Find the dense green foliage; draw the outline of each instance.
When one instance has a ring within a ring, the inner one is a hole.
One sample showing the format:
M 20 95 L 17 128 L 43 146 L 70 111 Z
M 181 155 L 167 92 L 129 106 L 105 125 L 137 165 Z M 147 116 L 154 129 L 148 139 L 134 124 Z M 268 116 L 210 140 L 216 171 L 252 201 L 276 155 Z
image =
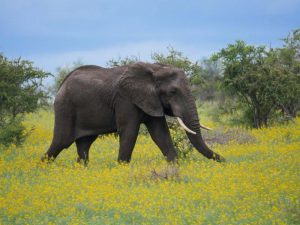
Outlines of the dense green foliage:
M 275 62 L 273 65 L 273 70 L 279 70 L 284 80 L 284 82 L 289 84 L 285 86 L 280 89 L 283 90 L 282 97 L 280 100 L 279 105 L 285 113 L 295 117 L 297 112 L 300 108 L 300 29 L 297 29 L 289 34 L 287 37 L 283 39 L 284 43 L 283 48 L 279 48 L 275 53 Z
M 185 56 L 184 56 L 182 52 L 177 51 L 169 46 L 168 50 L 168 54 L 166 55 L 165 55 L 161 53 L 155 53 L 152 55 L 152 59 L 154 62 L 169 65 L 171 65 L 181 69 L 185 71 L 185 72 L 189 78 L 192 84 L 197 85 L 199 85 L 203 83 L 202 74 L 202 69 L 199 65 L 198 62 L 193 62 Z
M 112 59 L 107 62 L 107 66 L 110 67 L 114 67 L 126 65 L 132 64 L 136 62 L 140 61 L 138 57 L 134 56 L 128 56 L 124 58 L 119 57 L 118 59 Z
M 13 60 L 9 60 L 0 53 L 0 144 L 8 145 L 11 143 L 20 144 L 24 139 L 26 135 L 22 124 L 23 114 L 30 112 L 34 112 L 37 108 L 46 103 L 47 97 L 47 93 L 43 90 L 42 79 L 50 75 L 33 66 L 33 63 L 28 61 L 19 59 Z
M 285 44 L 283 48 L 273 49 L 267 49 L 264 45 L 259 47 L 248 45 L 242 41 L 238 41 L 234 44 L 230 44 L 212 57 L 212 59 L 219 60 L 221 59 L 224 66 L 224 75 L 222 83 L 227 93 L 240 103 L 240 108 L 244 113 L 244 121 L 250 123 L 252 126 L 257 128 L 268 125 L 268 121 L 277 114 L 279 110 L 286 115 L 295 117 L 296 113 L 299 108 L 300 91 L 300 84 L 299 37 L 300 29 L 291 34 L 284 40 Z
M 222 78 L 222 66 L 220 62 L 209 59 L 204 59 L 199 62 L 202 69 L 201 70 L 201 75 L 202 83 L 199 84 L 194 82 L 195 80 L 192 79 L 191 82 L 193 94 L 195 95 L 196 99 L 203 101 L 211 101 L 222 100 L 223 98 L 223 90 L 221 90 Z

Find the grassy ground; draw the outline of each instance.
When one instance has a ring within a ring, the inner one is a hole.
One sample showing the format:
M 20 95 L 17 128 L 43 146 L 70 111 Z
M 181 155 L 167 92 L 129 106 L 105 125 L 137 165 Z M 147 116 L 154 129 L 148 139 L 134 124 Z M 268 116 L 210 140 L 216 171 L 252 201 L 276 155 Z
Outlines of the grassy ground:
M 247 135 L 253 137 L 251 142 L 242 143 L 238 141 L 239 137 L 223 144 L 214 144 L 214 149 L 227 158 L 226 164 L 219 164 L 208 160 L 195 151 L 185 160 L 181 160 L 179 167 L 168 165 L 163 158 L 158 148 L 154 145 L 149 137 L 140 136 L 136 145 L 131 164 L 123 165 L 116 164 L 118 141 L 114 136 L 98 139 L 91 149 L 90 153 L 91 161 L 87 168 L 76 163 L 76 150 L 74 146 L 62 152 L 55 162 L 49 165 L 40 162 L 41 155 L 47 150 L 52 137 L 53 115 L 47 111 L 27 116 L 26 126 L 30 129 L 34 126 L 33 132 L 22 147 L 11 146 L 0 151 L 0 224 L 300 224 L 300 205 L 299 201 L 300 191 L 299 165 L 300 161 L 300 119 L 288 125 L 258 130 L 243 130 Z M 216 128 L 219 126 L 204 118 L 205 123 Z

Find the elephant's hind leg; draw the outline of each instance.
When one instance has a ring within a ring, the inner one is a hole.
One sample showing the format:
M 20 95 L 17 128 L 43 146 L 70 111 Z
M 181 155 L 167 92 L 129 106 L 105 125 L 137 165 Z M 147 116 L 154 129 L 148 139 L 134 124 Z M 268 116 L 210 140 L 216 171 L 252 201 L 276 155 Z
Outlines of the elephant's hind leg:
M 52 144 L 51 144 L 49 149 L 48 150 L 43 156 L 41 160 L 44 161 L 51 161 L 49 160 L 53 161 L 59 154 L 63 149 L 69 147 L 72 143 L 73 142 L 66 144 L 64 144 L 58 143 L 54 141 L 52 141 Z
M 88 136 L 82 137 L 76 140 L 76 142 L 78 157 L 77 162 L 83 162 L 85 166 L 86 164 L 87 166 L 89 159 L 89 150 L 92 143 L 96 140 L 97 136 L 98 135 L 94 135 L 92 136 Z
M 53 160 L 57 157 L 62 150 L 69 147 L 74 141 L 73 129 L 73 125 L 72 118 L 62 114 L 56 113 L 55 122 L 54 133 L 53 137 L 52 142 L 47 152 L 46 152 L 42 158 L 42 161 L 46 161 Z

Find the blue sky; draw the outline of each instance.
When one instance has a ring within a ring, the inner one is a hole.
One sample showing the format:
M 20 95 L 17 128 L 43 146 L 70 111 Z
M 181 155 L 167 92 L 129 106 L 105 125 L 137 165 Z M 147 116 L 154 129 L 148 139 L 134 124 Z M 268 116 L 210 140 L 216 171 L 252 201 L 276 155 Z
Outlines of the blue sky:
M 170 1 L 162 0 L 153 1 L 143 0 L 112 0 L 108 1 L 100 0 L 86 0 L 82 1 L 74 0 L 1 0 L 0 13 L 0 52 L 10 58 L 20 57 L 34 61 L 35 65 L 43 69 L 54 73 L 56 68 L 73 62 L 80 59 L 86 64 L 95 64 L 105 66 L 107 61 L 113 58 L 123 57 L 133 55 L 139 56 L 141 60 L 149 60 L 153 52 L 166 52 L 166 47 L 171 46 L 180 51 L 193 60 L 198 60 L 217 51 L 238 39 L 244 40 L 248 43 L 256 45 L 281 46 L 280 38 L 285 37 L 292 30 L 300 27 L 300 0 L 253 0 L 249 1 L 237 0 L 222 1 L 218 0 L 206 0 L 202 1 L 190 0 L 174 0 Z

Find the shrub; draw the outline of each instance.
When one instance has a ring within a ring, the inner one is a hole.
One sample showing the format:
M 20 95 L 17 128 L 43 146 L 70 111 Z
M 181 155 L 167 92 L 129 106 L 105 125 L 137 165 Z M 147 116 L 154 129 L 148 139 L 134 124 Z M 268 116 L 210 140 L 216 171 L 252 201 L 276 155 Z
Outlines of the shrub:
M 17 145 L 21 144 L 24 140 L 26 136 L 25 130 L 23 124 L 22 126 L 21 119 L 19 118 L 14 118 L 16 119 L 11 119 L 8 121 L 2 122 L 0 125 L 0 127 L 5 127 L 5 129 L 0 129 L 0 143 L 1 143 L 5 146 L 9 145 L 10 143 L 14 143 Z
M 270 120 L 277 111 L 281 109 L 283 116 L 287 116 L 296 117 L 299 107 L 300 91 L 300 63 L 299 59 L 300 41 L 300 28 L 292 33 L 284 40 L 285 44 L 283 48 L 269 49 L 265 46 L 257 46 L 248 45 L 242 41 L 238 41 L 234 44 L 230 44 L 212 57 L 213 60 L 222 60 L 224 68 L 223 86 L 227 92 L 239 102 L 243 111 L 242 118 L 245 124 L 250 123 L 254 128 L 259 128 L 263 126 L 267 126 Z
M 175 119 L 168 119 L 168 124 L 172 138 L 173 144 L 177 153 L 179 158 L 183 159 L 187 158 L 189 154 L 193 151 L 193 147 L 189 140 L 188 139 L 186 133 L 182 129 Z
M 13 60 L 9 60 L 0 53 L 0 144 L 7 145 L 12 143 L 20 145 L 26 136 L 23 125 L 21 123 L 23 119 L 23 114 L 36 111 L 40 107 L 47 104 L 48 95 L 44 90 L 42 84 L 42 79 L 48 76 L 49 74 L 37 68 L 33 67 L 33 63 L 29 61 L 19 59 Z

